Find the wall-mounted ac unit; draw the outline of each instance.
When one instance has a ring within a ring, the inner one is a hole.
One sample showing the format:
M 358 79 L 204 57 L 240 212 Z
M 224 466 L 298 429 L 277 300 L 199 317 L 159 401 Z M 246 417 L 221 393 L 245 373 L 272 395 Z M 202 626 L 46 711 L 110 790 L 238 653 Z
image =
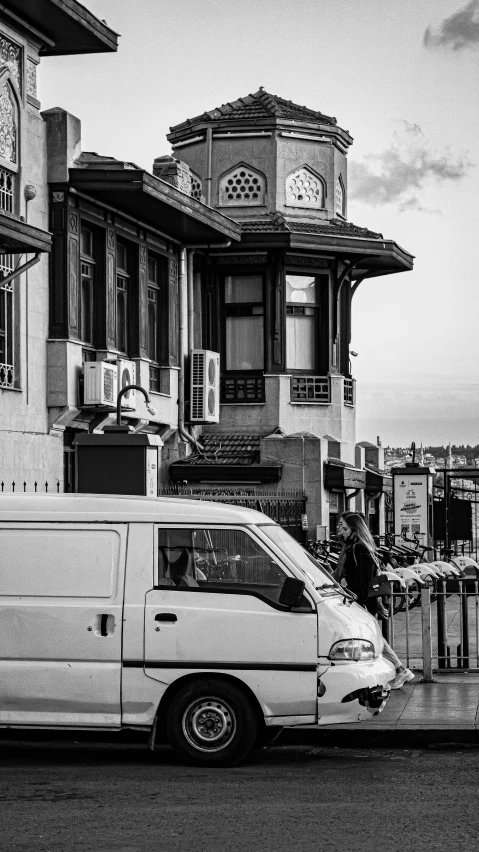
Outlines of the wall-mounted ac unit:
M 118 393 L 125 387 L 128 385 L 136 384 L 136 366 L 134 362 L 122 359 L 117 359 L 118 379 Z M 136 407 L 136 390 L 131 390 L 122 396 L 121 401 L 121 408 L 124 409 L 134 410 Z
M 220 377 L 219 366 L 219 354 L 208 350 L 192 349 L 191 354 L 190 403 L 190 422 L 195 423 L 206 423 L 219 422 L 219 381 Z
M 102 361 L 98 362 L 86 362 L 83 369 L 84 377 L 84 405 L 108 405 L 112 407 L 116 406 L 117 394 L 117 366 L 108 362 Z

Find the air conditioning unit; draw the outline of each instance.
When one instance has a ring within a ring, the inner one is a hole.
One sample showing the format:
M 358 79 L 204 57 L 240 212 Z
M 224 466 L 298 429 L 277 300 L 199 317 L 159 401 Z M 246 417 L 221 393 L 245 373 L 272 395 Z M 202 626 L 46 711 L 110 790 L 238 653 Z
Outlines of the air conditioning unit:
M 117 398 L 117 367 L 109 362 L 102 361 L 98 362 L 86 362 L 83 369 L 84 379 L 84 405 L 106 405 L 115 407 Z
M 219 422 L 219 381 L 220 377 L 219 366 L 219 354 L 208 350 L 192 349 L 191 354 L 190 406 L 190 422 L 195 423 L 206 423 Z
M 118 379 L 118 393 L 125 387 L 128 385 L 136 384 L 136 366 L 134 362 L 122 359 L 117 359 Z M 124 409 L 134 410 L 136 407 L 136 390 L 131 390 L 122 396 L 121 401 L 121 408 Z

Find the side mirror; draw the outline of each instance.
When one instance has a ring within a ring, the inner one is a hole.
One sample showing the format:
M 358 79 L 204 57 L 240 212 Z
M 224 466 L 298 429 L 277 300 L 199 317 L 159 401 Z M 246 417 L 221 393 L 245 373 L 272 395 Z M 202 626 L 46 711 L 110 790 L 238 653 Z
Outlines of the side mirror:
M 300 606 L 302 597 L 305 587 L 304 581 L 291 577 L 287 577 L 284 581 L 279 598 L 279 603 L 290 608 L 296 607 Z

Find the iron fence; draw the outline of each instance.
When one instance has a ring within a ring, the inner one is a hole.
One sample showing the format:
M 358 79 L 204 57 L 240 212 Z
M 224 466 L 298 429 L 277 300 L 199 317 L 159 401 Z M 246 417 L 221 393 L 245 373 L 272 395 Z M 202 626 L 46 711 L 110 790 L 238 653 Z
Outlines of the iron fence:
M 27 481 L 6 481 L 2 480 L 0 483 L 0 493 L 61 493 L 61 482 L 57 479 L 54 483 L 33 481 L 33 483 L 27 483 Z

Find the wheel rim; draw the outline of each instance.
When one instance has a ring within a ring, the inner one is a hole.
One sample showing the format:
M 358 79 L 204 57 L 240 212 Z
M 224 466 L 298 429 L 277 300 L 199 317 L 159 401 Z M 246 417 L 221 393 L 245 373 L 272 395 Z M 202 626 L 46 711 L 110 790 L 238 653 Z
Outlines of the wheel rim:
M 188 707 L 183 715 L 182 726 L 184 735 L 190 744 L 199 750 L 210 753 L 219 751 L 227 746 L 232 740 L 236 732 L 236 720 L 234 712 L 225 700 L 214 697 L 206 697 L 193 701 Z

